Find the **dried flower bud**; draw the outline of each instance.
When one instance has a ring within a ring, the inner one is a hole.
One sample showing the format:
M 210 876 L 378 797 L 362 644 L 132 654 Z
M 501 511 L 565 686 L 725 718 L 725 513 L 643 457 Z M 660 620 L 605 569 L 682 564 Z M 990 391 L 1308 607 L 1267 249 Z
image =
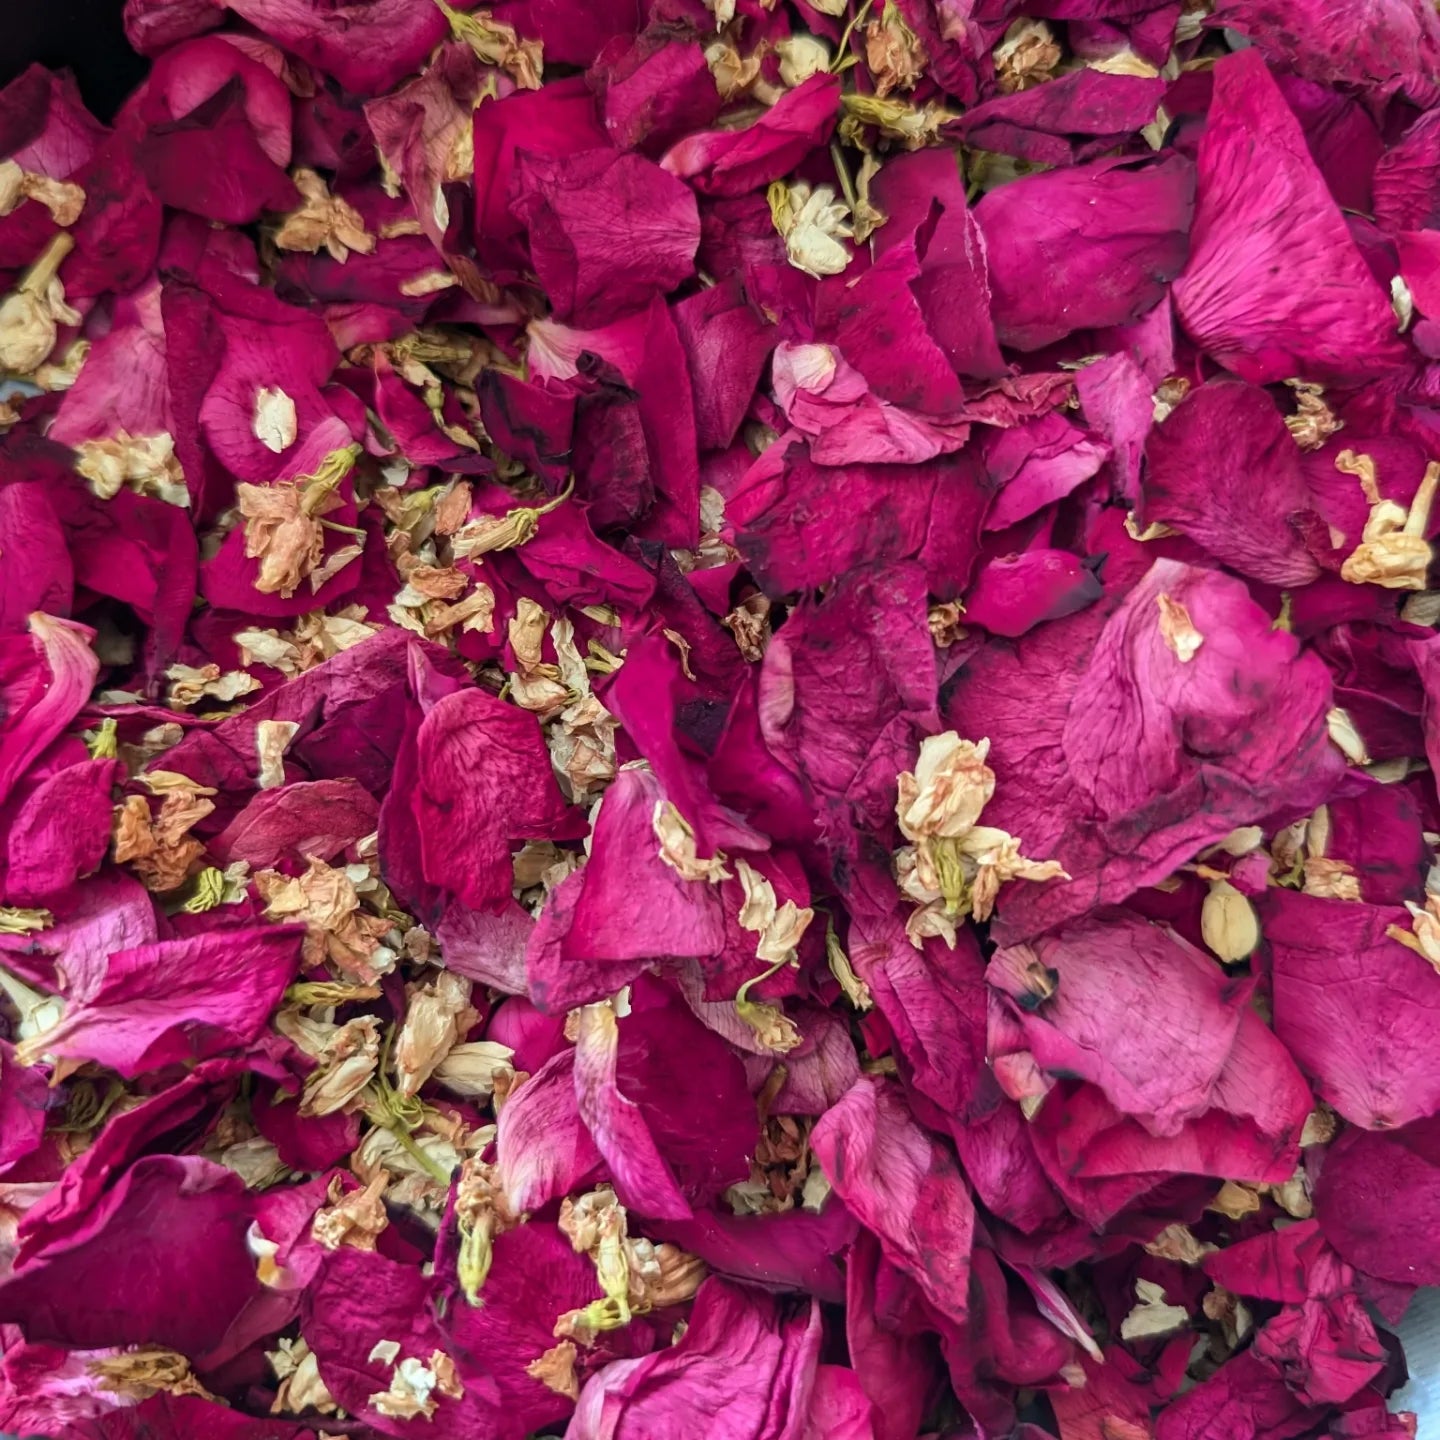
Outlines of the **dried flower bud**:
M 1212 881 L 1202 906 L 1201 929 L 1204 942 L 1223 963 L 1231 964 L 1246 959 L 1256 948 L 1261 937 L 1258 917 L 1248 898 L 1227 881 L 1222 879 Z

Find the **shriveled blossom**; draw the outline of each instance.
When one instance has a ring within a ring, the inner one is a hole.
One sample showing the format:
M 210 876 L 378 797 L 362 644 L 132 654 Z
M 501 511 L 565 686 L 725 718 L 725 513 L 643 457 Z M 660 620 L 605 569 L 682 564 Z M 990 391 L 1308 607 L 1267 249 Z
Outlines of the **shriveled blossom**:
M 955 916 L 970 913 L 978 920 L 989 919 L 1001 886 L 1013 880 L 1042 881 L 1068 877 L 1058 860 L 1035 861 L 1020 854 L 1021 841 L 1003 830 L 978 824 L 982 811 L 995 794 L 996 776 L 986 763 L 990 741 L 971 742 L 949 731 L 923 740 L 915 771 L 902 771 L 897 780 L 896 814 L 902 836 L 914 843 L 896 854 L 897 873 L 901 890 L 921 907 L 908 922 L 912 940 L 918 946 L 926 935 L 940 936 L 953 945 Z
M 0 302 L 0 369 L 25 376 L 39 369 L 49 358 L 56 345 L 59 325 L 79 325 L 81 315 L 66 303 L 64 287 L 58 276 L 60 265 L 74 246 L 73 237 L 62 231 L 54 236 L 44 250 L 24 273 L 17 285 Z
M 729 876 L 725 867 L 725 857 L 718 853 L 707 858 L 698 856 L 695 832 L 671 802 L 656 801 L 652 824 L 653 831 L 658 842 L 660 859 L 687 881 L 716 883 Z
M 74 225 L 84 208 L 86 197 L 80 185 L 26 170 L 13 159 L 0 160 L 0 216 L 8 216 L 27 200 L 32 200 L 44 206 L 56 226 L 67 227 Z
M 183 471 L 175 454 L 173 437 L 166 432 L 145 436 L 132 436 L 122 428 L 104 439 L 82 441 L 77 448 L 76 471 L 90 481 L 96 494 L 103 499 L 112 499 L 124 487 L 178 506 L 189 506 L 190 498 Z
M 312 579 L 325 556 L 325 516 L 343 503 L 334 491 L 354 465 L 359 448 L 351 446 L 332 453 L 315 474 L 264 486 L 246 483 L 237 486 L 237 505 L 245 527 L 245 555 L 261 560 L 256 587 L 261 593 L 277 593 L 288 599 L 307 577 Z
M 284 217 L 274 234 L 274 242 L 281 250 L 301 251 L 313 254 L 323 248 L 334 261 L 343 263 L 351 252 L 366 255 L 373 253 L 377 242 L 375 236 L 366 230 L 363 217 L 347 202 L 331 194 L 322 176 L 309 167 L 297 167 L 291 177 L 303 199 L 302 206 Z
M 815 278 L 841 273 L 850 262 L 851 253 L 841 241 L 853 236 L 849 221 L 849 207 L 827 184 L 813 187 L 802 181 L 790 187 L 778 182 L 770 190 L 768 198 L 775 228 L 784 240 L 790 264 Z
M 1048 80 L 1063 58 L 1063 53 L 1049 25 L 1043 20 L 1026 18 L 1014 20 L 992 53 L 1001 89 L 1007 92 L 1021 91 Z
M 341 971 L 363 980 L 387 970 L 394 957 L 381 946 L 392 925 L 380 916 L 364 912 L 350 869 L 334 867 L 311 857 L 303 874 L 294 877 L 271 869 L 256 872 L 254 886 L 271 919 L 304 923 L 307 927 L 307 952 L 313 964 L 328 960 Z
M 145 796 L 130 795 L 116 811 L 113 852 L 116 864 L 129 864 L 147 889 L 161 893 L 178 889 L 186 880 L 205 851 L 203 842 L 187 832 L 215 809 L 214 802 L 205 795 L 183 788 L 166 792 L 157 813 L 153 814 Z
M 1357 478 L 1369 510 L 1360 545 L 1347 557 L 1341 569 L 1342 578 L 1356 584 L 1370 583 L 1390 589 L 1425 590 L 1426 574 L 1432 556 L 1425 536 L 1440 477 L 1440 464 L 1428 463 L 1421 483 L 1408 507 L 1383 498 L 1378 488 L 1375 462 L 1371 457 L 1345 449 L 1335 459 L 1335 468 Z

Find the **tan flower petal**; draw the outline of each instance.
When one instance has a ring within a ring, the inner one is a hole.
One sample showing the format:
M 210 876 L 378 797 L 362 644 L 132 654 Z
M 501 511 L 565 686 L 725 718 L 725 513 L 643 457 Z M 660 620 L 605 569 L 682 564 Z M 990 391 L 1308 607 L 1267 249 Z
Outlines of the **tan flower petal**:
M 298 423 L 295 401 L 280 387 L 259 387 L 255 393 L 252 418 L 252 434 L 272 453 L 279 454 L 294 444 L 298 431 Z

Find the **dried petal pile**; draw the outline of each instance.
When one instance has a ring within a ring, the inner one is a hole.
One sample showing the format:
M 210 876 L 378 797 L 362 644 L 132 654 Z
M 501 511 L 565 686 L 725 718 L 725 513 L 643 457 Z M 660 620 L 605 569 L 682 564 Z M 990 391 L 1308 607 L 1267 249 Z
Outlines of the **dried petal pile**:
M 1415 1423 L 1386 1404 L 1406 1373 L 1393 1326 L 1417 1286 L 1440 1284 L 1440 583 L 1431 589 L 1440 427 L 1440 25 L 1426 0 L 492 0 L 127 0 L 126 27 L 149 76 L 108 125 L 89 115 L 69 77 L 33 68 L 0 95 L 0 1431 L 119 1440 L 316 1440 L 322 1436 L 604 1440 L 1404 1440 Z

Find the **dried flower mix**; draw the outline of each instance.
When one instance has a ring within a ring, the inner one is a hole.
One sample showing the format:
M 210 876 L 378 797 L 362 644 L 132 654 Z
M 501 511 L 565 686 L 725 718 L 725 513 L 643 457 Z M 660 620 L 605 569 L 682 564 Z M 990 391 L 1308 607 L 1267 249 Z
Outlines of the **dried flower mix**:
M 1417 1286 L 1440 1283 L 1440 795 L 1440 583 L 1431 575 L 1440 466 L 1440 20 L 1423 0 L 1333 4 L 700 0 L 127 0 L 126 32 L 151 69 L 109 125 L 88 114 L 71 78 L 33 66 L 0 94 L 0 1431 L 122 1440 L 686 1436 L 702 1424 L 728 1440 L 1173 1440 L 1410 1435 L 1392 1326 Z

